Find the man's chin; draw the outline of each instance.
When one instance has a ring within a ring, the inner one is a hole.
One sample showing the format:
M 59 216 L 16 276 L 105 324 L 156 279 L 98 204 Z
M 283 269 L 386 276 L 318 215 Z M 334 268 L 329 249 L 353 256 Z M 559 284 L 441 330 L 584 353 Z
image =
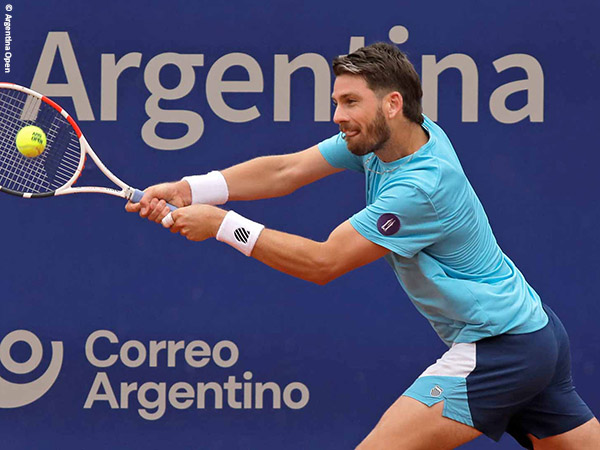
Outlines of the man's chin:
M 363 156 L 372 152 L 372 150 L 368 148 L 365 148 L 361 146 L 349 145 L 347 142 L 347 147 L 350 152 L 357 156 Z
M 366 145 L 359 139 L 357 139 L 359 133 L 351 136 L 346 135 L 345 139 L 348 150 L 352 153 L 357 156 L 363 156 L 367 154 L 372 152 L 370 146 Z

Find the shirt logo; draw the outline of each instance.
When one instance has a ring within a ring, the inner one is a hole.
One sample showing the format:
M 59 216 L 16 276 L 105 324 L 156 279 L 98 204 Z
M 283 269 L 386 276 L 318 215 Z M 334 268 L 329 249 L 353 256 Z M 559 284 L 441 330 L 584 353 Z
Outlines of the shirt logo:
M 398 232 L 400 228 L 401 224 L 400 223 L 400 219 L 394 214 L 387 213 L 380 216 L 377 222 L 377 226 L 380 233 L 386 236 L 390 236 Z

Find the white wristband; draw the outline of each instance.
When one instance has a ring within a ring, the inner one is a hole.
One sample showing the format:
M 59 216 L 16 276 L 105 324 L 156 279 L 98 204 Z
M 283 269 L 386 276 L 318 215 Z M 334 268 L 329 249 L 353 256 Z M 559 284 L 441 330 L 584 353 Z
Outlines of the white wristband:
M 238 214 L 233 211 L 229 211 L 224 218 L 216 235 L 216 239 L 220 241 L 228 244 L 235 248 L 247 256 L 250 256 L 260 234 L 265 227 L 261 224 L 252 221 Z
M 190 186 L 192 197 L 192 204 L 199 204 L 220 205 L 227 202 L 229 195 L 228 187 L 224 176 L 218 171 L 212 171 L 204 175 L 187 176 L 183 178 Z

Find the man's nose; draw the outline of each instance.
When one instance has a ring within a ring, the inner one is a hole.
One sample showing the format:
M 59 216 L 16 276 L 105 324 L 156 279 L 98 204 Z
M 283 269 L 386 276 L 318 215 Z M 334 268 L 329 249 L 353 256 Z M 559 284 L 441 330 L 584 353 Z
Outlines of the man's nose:
M 339 124 L 349 121 L 347 116 L 344 112 L 342 108 L 338 105 L 335 110 L 333 118 L 334 123 Z

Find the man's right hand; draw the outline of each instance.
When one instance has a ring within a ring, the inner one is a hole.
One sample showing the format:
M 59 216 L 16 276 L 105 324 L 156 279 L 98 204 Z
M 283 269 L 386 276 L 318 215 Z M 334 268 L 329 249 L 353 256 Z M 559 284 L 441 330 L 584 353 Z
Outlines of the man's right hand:
M 161 223 L 162 219 L 170 212 L 167 202 L 178 208 L 191 205 L 191 190 L 187 181 L 182 180 L 175 182 L 158 184 L 150 187 L 144 190 L 144 195 L 138 204 L 130 201 L 126 204 L 125 209 L 129 212 L 138 212 L 141 218 L 146 218 L 157 223 Z

